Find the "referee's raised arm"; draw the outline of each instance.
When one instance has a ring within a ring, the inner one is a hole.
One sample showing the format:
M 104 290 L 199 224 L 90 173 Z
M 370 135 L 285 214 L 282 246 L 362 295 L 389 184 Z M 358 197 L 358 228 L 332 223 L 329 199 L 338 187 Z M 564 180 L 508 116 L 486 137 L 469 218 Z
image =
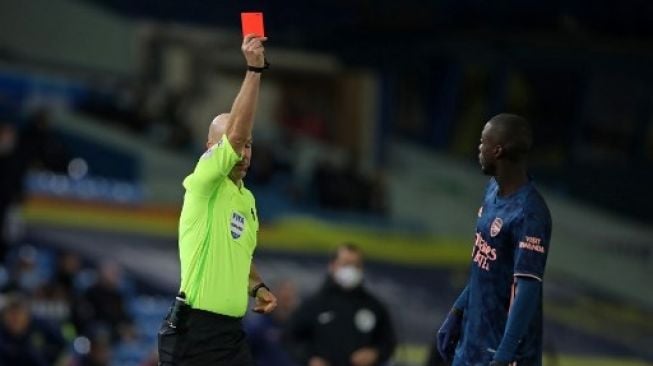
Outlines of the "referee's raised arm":
M 264 47 L 263 42 L 268 38 L 252 35 L 248 35 L 244 37 L 241 49 L 247 62 L 248 70 L 240 90 L 232 106 L 228 119 L 225 133 L 231 145 L 237 153 L 242 154 L 242 150 L 249 141 L 252 135 L 253 123 L 256 110 L 260 84 L 261 72 L 265 65 Z
M 247 71 L 241 87 L 234 101 L 230 112 L 218 115 L 210 124 L 206 146 L 207 151 L 198 162 L 193 174 L 183 182 L 187 192 L 192 191 L 201 195 L 207 196 L 214 192 L 218 183 L 228 177 L 236 184 L 240 185 L 249 167 L 252 151 L 251 146 L 254 118 L 257 106 L 261 74 L 267 66 L 264 54 L 263 42 L 268 38 L 248 35 L 244 38 L 241 48 L 247 64 Z

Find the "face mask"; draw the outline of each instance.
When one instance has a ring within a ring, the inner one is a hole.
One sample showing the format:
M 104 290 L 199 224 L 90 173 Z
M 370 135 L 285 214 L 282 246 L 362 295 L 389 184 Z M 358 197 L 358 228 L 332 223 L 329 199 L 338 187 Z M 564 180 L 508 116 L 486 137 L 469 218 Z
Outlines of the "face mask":
M 336 283 L 345 289 L 352 289 L 360 285 L 363 279 L 363 274 L 362 270 L 354 266 L 345 266 L 336 270 L 333 276 Z

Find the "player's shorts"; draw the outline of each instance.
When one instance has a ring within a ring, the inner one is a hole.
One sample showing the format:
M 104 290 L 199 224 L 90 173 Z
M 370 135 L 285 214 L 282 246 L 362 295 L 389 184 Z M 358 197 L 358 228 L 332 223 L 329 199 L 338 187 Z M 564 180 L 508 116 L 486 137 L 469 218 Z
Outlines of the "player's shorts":
M 167 321 L 163 322 L 158 333 L 158 342 L 159 366 L 203 366 L 207 365 L 224 366 L 255 366 L 242 326 L 242 319 L 217 314 L 201 310 L 191 309 L 188 318 L 185 330 L 181 331 L 170 327 Z

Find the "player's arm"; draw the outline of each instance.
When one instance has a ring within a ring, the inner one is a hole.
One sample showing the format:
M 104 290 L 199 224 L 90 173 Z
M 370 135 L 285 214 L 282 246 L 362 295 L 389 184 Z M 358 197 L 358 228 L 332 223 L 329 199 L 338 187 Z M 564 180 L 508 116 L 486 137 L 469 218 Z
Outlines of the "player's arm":
M 511 306 L 503 338 L 494 357 L 495 365 L 501 365 L 513 361 L 520 341 L 525 334 L 541 301 L 542 283 L 549 247 L 551 232 L 551 220 L 547 208 L 537 207 L 526 211 L 522 216 L 517 226 L 519 230 L 516 235 L 514 272 L 515 280 L 515 297 Z
M 251 137 L 259 92 L 261 73 L 247 70 L 246 74 L 240 90 L 232 106 L 229 116 L 226 129 L 226 136 L 234 150 L 240 155 L 243 149 Z M 263 67 L 265 62 L 263 42 L 268 38 L 262 37 L 257 37 L 253 35 L 247 35 L 244 39 L 241 48 L 247 62 L 247 66 Z
M 457 311 L 461 313 L 465 311 L 467 306 L 468 300 L 468 286 L 465 286 L 465 287 L 455 302 L 452 308 L 452 311 Z
M 526 333 L 540 301 L 541 289 L 541 282 L 537 279 L 526 277 L 516 277 L 516 289 L 515 298 L 510 310 L 506 326 L 502 340 L 493 359 L 495 365 L 506 365 L 513 360 L 521 339 Z
M 458 297 L 437 333 L 437 344 L 438 350 L 445 361 L 451 361 L 457 344 L 461 334 L 463 314 L 467 307 L 469 293 L 468 286 L 466 286 Z
M 250 269 L 248 293 L 255 298 L 255 304 L 253 311 L 267 314 L 273 311 L 277 305 L 277 300 L 276 298 L 265 284 L 258 273 L 254 264 L 252 262 Z

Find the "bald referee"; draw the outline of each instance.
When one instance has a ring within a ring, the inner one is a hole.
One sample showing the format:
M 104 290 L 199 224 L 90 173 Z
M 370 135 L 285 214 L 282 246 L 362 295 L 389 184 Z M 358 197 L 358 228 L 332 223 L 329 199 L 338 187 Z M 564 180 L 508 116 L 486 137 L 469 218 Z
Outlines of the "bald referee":
M 254 312 L 269 313 L 276 307 L 277 300 L 264 284 L 252 263 L 252 256 L 257 243 L 258 219 L 253 195 L 242 183 L 249 166 L 252 150 L 252 131 L 262 73 L 266 68 L 263 43 L 267 38 L 249 35 L 244 38 L 241 48 L 247 63 L 247 71 L 240 90 L 229 113 L 218 115 L 209 126 L 207 150 L 198 161 L 194 170 L 182 183 L 186 191 L 179 226 L 179 245 L 181 265 L 181 289 L 173 306 L 158 333 L 159 365 L 189 365 L 249 366 L 253 363 L 240 321 L 247 311 L 248 295 L 255 298 Z

